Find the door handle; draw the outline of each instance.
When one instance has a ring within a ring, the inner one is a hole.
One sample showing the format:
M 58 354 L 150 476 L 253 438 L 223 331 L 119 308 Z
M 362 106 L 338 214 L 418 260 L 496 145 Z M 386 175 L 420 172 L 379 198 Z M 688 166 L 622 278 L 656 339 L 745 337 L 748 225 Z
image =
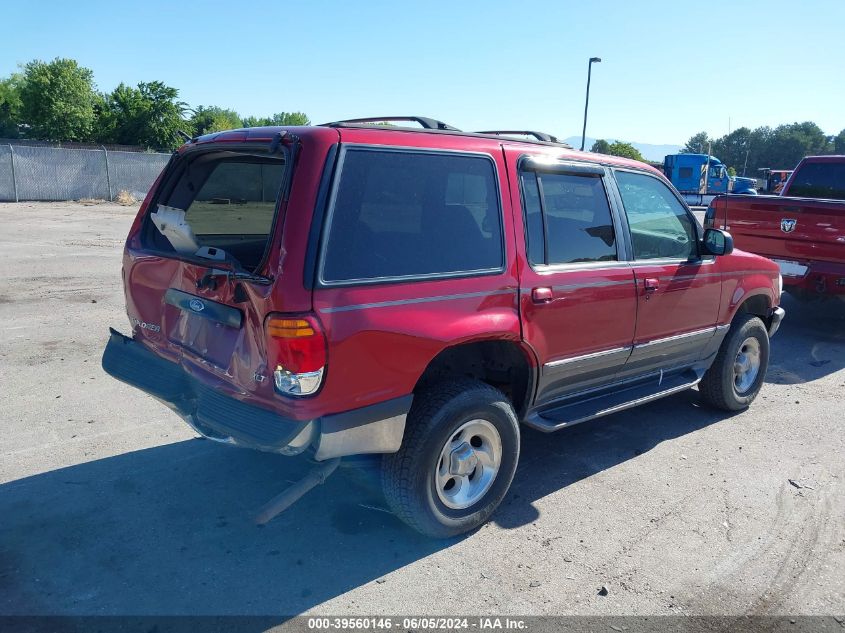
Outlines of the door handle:
M 659 279 L 655 278 L 644 278 L 644 288 L 646 293 L 652 293 L 659 288 Z
M 534 287 L 531 293 L 532 301 L 537 304 L 548 303 L 553 300 L 553 293 L 552 288 L 548 287 Z

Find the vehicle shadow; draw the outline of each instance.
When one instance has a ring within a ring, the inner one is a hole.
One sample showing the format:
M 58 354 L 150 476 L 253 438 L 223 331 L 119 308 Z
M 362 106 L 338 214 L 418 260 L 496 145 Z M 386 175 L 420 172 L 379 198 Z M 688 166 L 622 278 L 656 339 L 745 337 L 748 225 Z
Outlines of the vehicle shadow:
M 772 338 L 770 362 L 765 382 L 776 384 L 797 384 L 816 380 L 845 368 L 845 302 L 836 300 L 808 302 L 797 300 L 785 293 L 782 304 L 787 313 L 778 333 Z
M 418 535 L 385 510 L 383 497 L 359 475 L 350 477 L 340 471 L 264 528 L 252 523 L 257 508 L 309 468 L 303 460 L 241 450 L 201 440 L 190 440 L 88 462 L 0 485 L 0 614 L 105 615 L 135 614 L 252 615 L 298 614 L 354 588 L 374 582 L 373 591 L 390 591 L 390 585 L 377 582 L 385 575 L 457 543 L 460 539 L 436 541 Z M 512 491 L 493 519 L 500 527 L 513 528 L 536 520 L 535 500 L 634 457 L 662 442 L 724 419 L 723 414 L 696 407 L 697 393 L 690 392 L 549 436 L 525 430 L 521 462 Z
M 0 614 L 141 614 L 296 614 L 451 544 L 418 537 L 382 508 L 385 502 L 338 473 L 268 525 L 260 528 L 251 521 L 260 506 L 309 469 L 306 461 L 233 448 L 204 440 L 191 440 L 128 453 L 42 474 L 0 485 Z
M 729 418 L 733 414 L 711 409 L 701 404 L 698 390 L 689 390 L 668 398 L 549 434 L 523 427 L 520 464 L 510 492 L 501 509 L 494 516 L 494 521 L 504 528 L 515 528 L 535 521 L 540 516 L 532 502 L 563 488 L 643 454 L 665 441 L 689 434 Z

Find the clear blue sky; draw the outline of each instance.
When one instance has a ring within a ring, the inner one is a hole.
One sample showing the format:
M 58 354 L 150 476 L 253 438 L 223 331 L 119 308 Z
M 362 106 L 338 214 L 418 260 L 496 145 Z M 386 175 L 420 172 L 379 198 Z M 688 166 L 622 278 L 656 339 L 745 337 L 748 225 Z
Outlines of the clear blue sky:
M 654 143 L 682 143 L 700 129 L 719 137 L 731 128 L 813 120 L 831 135 L 845 127 L 845 0 L 737 2 L 558 1 L 340 2 L 301 0 L 297 2 L 234 0 L 201 3 L 171 0 L 51 2 L 30 0 L 3 4 L 0 46 L 0 77 L 33 58 L 71 57 L 93 70 L 99 90 L 109 91 L 119 83 L 161 80 L 175 87 L 190 105 L 218 105 L 256 116 L 281 111 L 304 111 L 315 122 L 365 115 L 420 114 L 435 117 L 467 130 L 495 127 L 535 128 L 565 137 L 580 134 L 588 57 L 601 56 L 604 62 L 594 67 L 588 136 Z

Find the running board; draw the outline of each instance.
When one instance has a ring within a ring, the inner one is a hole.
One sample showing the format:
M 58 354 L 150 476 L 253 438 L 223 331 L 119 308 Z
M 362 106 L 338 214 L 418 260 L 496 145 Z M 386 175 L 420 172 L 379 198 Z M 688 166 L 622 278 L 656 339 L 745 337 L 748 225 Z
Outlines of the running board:
M 530 414 L 522 421 L 528 426 L 543 432 L 551 432 L 583 422 L 611 414 L 677 393 L 693 387 L 700 382 L 701 377 L 690 371 L 667 377 L 664 377 L 662 381 L 654 380 L 624 388 L 602 395 L 561 405 Z

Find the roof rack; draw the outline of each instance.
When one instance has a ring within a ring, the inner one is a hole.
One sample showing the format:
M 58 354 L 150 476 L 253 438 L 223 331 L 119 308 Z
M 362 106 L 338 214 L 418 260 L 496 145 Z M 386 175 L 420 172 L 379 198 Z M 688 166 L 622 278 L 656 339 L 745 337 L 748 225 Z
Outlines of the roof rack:
M 483 134 L 499 136 L 505 136 L 518 135 L 534 137 L 537 140 L 545 142 L 560 143 L 559 139 L 553 135 L 542 132 L 527 130 L 489 130 L 487 131 L 478 131 L 477 134 Z
M 525 130 L 500 130 L 477 132 L 464 132 L 441 121 L 427 117 L 411 116 L 390 116 L 386 117 L 370 117 L 347 119 L 319 124 L 326 127 L 378 127 L 371 124 L 386 122 L 416 122 L 421 127 L 410 127 L 398 126 L 393 129 L 398 129 L 404 132 L 420 132 L 449 134 L 472 137 L 480 137 L 523 136 L 527 138 L 517 138 L 511 139 L 517 142 L 540 144 L 552 144 L 565 149 L 573 149 L 572 146 L 547 133 Z M 389 126 L 380 129 L 390 130 Z
M 389 116 L 387 117 L 372 117 L 349 119 L 322 124 L 326 126 L 336 127 L 348 125 L 389 122 L 393 121 L 410 122 L 418 123 L 422 128 L 427 129 L 455 131 L 460 131 L 460 130 L 441 121 L 427 117 L 413 116 Z

